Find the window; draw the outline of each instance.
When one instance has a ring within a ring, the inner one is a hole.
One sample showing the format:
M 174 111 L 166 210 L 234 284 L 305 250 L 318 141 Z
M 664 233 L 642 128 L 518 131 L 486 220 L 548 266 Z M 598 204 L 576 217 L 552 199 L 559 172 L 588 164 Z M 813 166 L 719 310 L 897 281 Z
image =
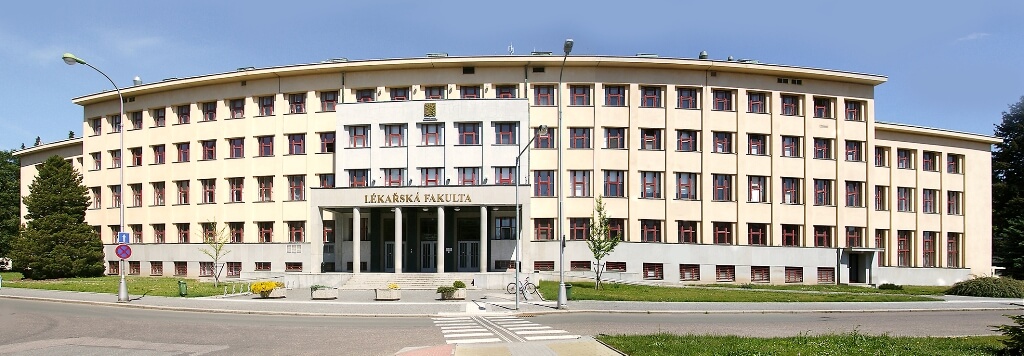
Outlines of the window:
M 390 125 L 383 125 L 383 128 L 385 136 L 385 147 L 401 147 L 405 146 L 405 125 L 392 124 Z
M 717 244 L 732 244 L 732 223 L 724 222 L 713 222 L 712 225 L 713 229 L 714 243 Z
M 177 223 L 173 225 L 175 225 L 177 232 L 178 243 L 189 243 L 190 231 L 190 227 L 189 223 Z
M 770 268 L 767 266 L 751 266 L 751 282 L 760 283 L 766 283 L 770 282 Z
M 122 163 L 121 162 L 121 154 L 120 150 L 111 150 L 110 149 L 109 154 L 111 157 L 111 167 L 109 168 L 120 168 Z
M 800 195 L 801 190 L 800 187 L 800 179 L 791 177 L 781 177 L 782 189 L 782 204 L 801 204 Z
M 913 231 L 905 230 L 898 230 L 897 235 L 897 266 L 902 267 L 910 267 L 912 262 L 911 258 L 912 256 L 911 251 L 912 247 Z
M 714 187 L 714 192 L 713 201 L 733 201 L 732 193 L 733 181 L 733 176 L 726 174 L 712 174 L 712 176 Z
M 663 263 L 643 263 L 643 278 L 647 280 L 663 280 L 664 278 Z
M 938 213 L 937 204 L 938 190 L 930 189 L 922 189 L 922 213 L 934 214 Z
M 760 223 L 748 223 L 748 245 L 768 245 L 768 224 Z
M 93 136 L 102 134 L 102 123 L 100 119 L 99 118 L 89 119 L 89 124 L 92 130 L 92 134 Z
M 202 149 L 202 160 L 212 160 L 216 159 L 216 140 L 205 140 L 200 142 Z
M 93 161 L 93 169 L 91 170 L 98 170 L 102 169 L 102 157 L 101 153 L 97 152 L 92 152 L 94 153 L 90 153 L 90 155 Z
M 409 88 L 405 87 L 398 88 L 390 88 L 390 100 L 395 101 L 404 101 L 409 100 Z
M 569 172 L 571 179 L 571 192 L 573 197 L 590 197 L 590 175 L 591 171 L 587 170 L 572 170 Z
M 757 203 L 761 203 L 768 202 L 768 196 L 767 177 L 763 176 L 748 176 L 748 202 Z
M 782 234 L 782 246 L 800 246 L 800 225 L 792 225 L 784 224 L 781 226 Z
M 624 197 L 625 195 L 624 187 L 625 181 L 625 171 L 619 170 L 604 170 L 604 197 Z
M 577 149 L 587 149 L 591 148 L 590 144 L 591 132 L 591 128 L 583 128 L 577 127 L 575 128 L 569 128 L 570 132 L 570 148 Z
M 748 113 L 767 113 L 767 105 L 766 94 L 761 92 L 747 92 L 748 100 Z
M 479 136 L 480 138 L 480 123 L 456 123 L 459 135 L 459 145 L 480 145 Z
M 300 201 L 305 200 L 304 195 L 304 186 L 305 188 L 304 180 L 305 176 L 301 175 L 291 175 L 287 177 L 289 185 L 289 192 L 288 201 Z
M 113 115 L 109 117 L 110 126 L 112 127 L 111 133 L 116 133 L 121 132 L 122 128 L 120 115 Z
M 569 218 L 569 240 L 587 240 L 590 235 L 590 218 Z
M 320 182 L 320 188 L 334 188 L 336 185 L 335 179 L 335 175 L 333 174 L 319 174 Z
M 142 129 L 142 113 L 141 111 L 137 111 L 129 114 L 131 125 L 132 123 L 132 130 L 137 130 Z
M 258 197 L 258 201 L 263 202 L 269 202 L 273 201 L 273 189 L 274 183 L 273 176 L 262 176 L 257 178 L 256 176 L 259 188 Z
M 320 140 L 320 153 L 331 153 L 335 152 L 335 144 L 336 138 L 335 132 L 319 132 Z
M 518 123 L 495 123 L 495 144 L 502 145 L 514 145 L 518 143 L 517 137 L 518 129 Z
M 860 247 L 866 247 L 863 240 L 864 228 L 862 227 L 846 227 L 846 231 L 847 247 L 855 248 Z
M 625 135 L 626 129 L 619 127 L 617 128 L 609 127 L 605 129 L 605 148 L 612 149 L 626 149 L 626 139 Z
M 680 281 L 700 281 L 700 266 L 695 264 L 680 264 L 679 269 Z
M 134 148 L 129 148 L 129 152 L 131 155 L 131 159 L 130 166 L 135 167 L 142 165 L 142 147 L 136 147 Z
M 889 167 L 889 151 L 887 147 L 882 147 L 876 146 L 874 150 L 875 152 L 874 163 L 876 167 Z
M 863 112 L 863 103 L 856 101 L 845 101 L 845 119 L 849 121 L 864 121 Z
M 793 157 L 797 158 L 802 157 L 801 153 L 800 142 L 800 137 L 794 136 L 782 136 L 782 157 Z
M 258 136 L 257 139 L 259 147 L 258 154 L 259 157 L 269 157 L 274 155 L 274 136 Z
M 259 97 L 258 101 L 259 103 L 259 116 L 270 116 L 274 115 L 274 104 L 275 96 L 265 96 L 263 97 Z
M 289 108 L 289 114 L 300 114 L 306 112 L 305 104 L 306 100 L 306 93 L 299 93 L 295 94 L 288 94 Z
M 207 243 L 211 241 L 216 238 L 217 233 L 216 228 L 216 223 L 200 223 L 202 233 L 203 243 Z
M 421 145 L 426 146 L 439 146 L 443 145 L 443 133 L 441 124 L 421 124 L 420 126 L 422 135 L 421 136 Z
M 554 261 L 534 261 L 534 270 L 537 271 L 554 271 Z
M 835 205 L 833 200 L 834 180 L 818 179 L 813 179 L 814 189 L 814 206 L 831 206 Z
M 459 185 L 475 185 L 479 184 L 480 167 L 461 167 L 456 169 L 459 176 Z
M 863 162 L 863 152 L 864 142 L 860 141 L 846 140 L 845 143 L 846 148 L 846 152 L 845 157 L 846 161 L 857 162 Z
M 957 191 L 947 191 L 947 215 L 962 215 L 962 202 L 963 192 Z
M 845 207 L 863 207 L 863 192 L 864 182 L 846 181 L 845 185 L 846 191 L 846 200 Z
M 910 150 L 906 149 L 897 149 L 897 168 L 902 169 L 914 169 L 914 152 Z
M 662 87 L 644 86 L 640 86 L 641 96 L 641 102 L 640 107 L 654 108 L 658 108 L 662 107 Z
M 303 271 L 302 262 L 285 262 L 285 272 L 301 272 Z
M 947 173 L 956 174 L 963 174 L 963 166 L 964 156 L 957 154 L 947 154 Z
M 662 150 L 662 129 L 647 129 L 641 128 L 640 131 L 642 144 L 640 148 L 642 150 Z
M 255 262 L 255 270 L 258 271 L 270 271 L 271 269 L 271 262 Z
M 177 197 L 178 195 L 177 204 L 180 205 L 185 205 L 189 204 L 189 181 L 185 180 L 180 181 L 174 181 L 177 189 Z
M 152 109 L 152 115 L 154 122 L 154 127 L 164 127 L 166 124 L 166 109 L 164 108 Z M 100 133 L 95 133 L 98 134 Z M 98 119 L 97 120 L 98 123 Z
M 922 240 L 923 244 L 922 249 L 922 263 L 923 267 L 937 267 L 936 258 L 937 232 L 929 231 L 922 232 Z
M 187 275 L 187 262 L 178 261 L 174 261 L 174 275 L 177 276 L 183 276 Z
M 321 104 L 321 111 L 328 112 L 332 112 L 336 110 L 336 105 L 338 101 L 338 91 L 326 91 L 324 92 L 320 92 Z
M 541 128 L 534 128 L 534 136 L 535 134 L 534 147 L 532 148 L 554 148 L 554 139 L 555 135 L 553 133 L 554 129 L 549 129 L 547 133 L 541 134 Z
M 243 194 L 244 178 L 240 177 L 235 177 L 231 178 L 228 178 L 229 190 L 229 201 L 235 203 L 239 202 L 243 202 Z
M 258 238 L 260 243 L 268 243 L 273 241 L 273 222 L 257 222 L 258 232 Z
M 832 233 L 833 227 L 829 226 L 814 226 L 814 241 L 815 247 L 833 247 L 832 237 Z
M 833 100 L 826 98 L 813 98 L 814 106 L 814 118 L 834 118 L 833 113 Z
M 519 97 L 517 92 L 518 87 L 514 85 L 500 85 L 496 87 L 498 93 L 496 96 L 500 99 L 513 99 Z
M 289 242 L 296 243 L 304 242 L 304 229 L 305 221 L 288 221 L 287 224 L 289 231 Z
M 369 171 L 365 169 L 355 169 L 353 170 L 348 170 L 349 176 L 349 187 L 366 187 L 368 184 L 368 175 Z
M 190 121 L 190 111 L 191 105 L 182 105 L 177 107 L 178 124 L 188 124 Z
M 698 175 L 695 173 L 676 173 L 677 192 L 676 199 L 687 200 L 697 200 L 697 193 L 699 189 L 698 184 Z
M 404 178 L 404 169 L 398 168 L 384 168 L 383 171 L 385 178 L 385 186 L 394 187 L 403 186 Z
M 539 106 L 553 106 L 554 104 L 553 96 L 554 92 L 554 86 L 550 85 L 536 85 L 534 88 L 534 105 Z
M 768 150 L 766 146 L 767 142 L 767 135 L 761 134 L 748 134 L 748 154 L 753 155 L 767 155 Z
M 878 266 L 886 266 L 885 260 L 887 254 L 885 253 L 888 237 L 888 230 L 882 229 L 875 229 L 875 243 L 874 247 L 882 250 L 878 259 Z
M 241 262 L 226 262 L 226 276 L 235 278 L 240 277 L 241 269 Z
M 677 88 L 678 104 L 678 108 L 683 109 L 697 109 L 697 89 L 693 88 Z
M 717 132 L 713 132 L 714 142 L 714 153 L 733 153 L 733 148 L 732 144 L 733 140 L 733 133 L 729 132 L 719 132 L 715 131 Z
M 641 229 L 641 242 L 662 242 L 661 231 L 661 220 L 640 219 Z
M 832 144 L 833 140 L 826 138 L 814 138 L 814 159 L 834 159 L 832 152 Z
M 376 89 L 356 89 L 356 96 L 357 102 L 371 102 L 375 101 Z
M 698 222 L 694 221 L 677 221 L 678 229 L 678 243 L 697 243 L 697 235 L 698 237 L 697 226 Z
M 208 204 L 215 203 L 216 179 L 200 179 L 202 190 L 202 195 L 201 202 L 204 204 Z
M 889 211 L 888 194 L 888 186 L 875 185 L 875 211 Z
M 441 180 L 443 176 L 443 168 L 420 168 L 421 182 L 421 186 L 436 186 L 440 185 Z
M 939 156 L 939 154 L 935 152 L 925 151 L 922 154 L 922 169 L 925 171 L 929 171 L 938 172 L 937 163 Z
M 162 276 L 163 274 L 163 262 L 161 261 L 152 261 L 150 262 L 151 268 L 151 272 L 150 274 L 154 276 Z
M 625 101 L 626 87 L 621 85 L 611 85 L 607 86 L 604 86 L 605 94 L 605 106 L 609 106 L 620 107 L 625 106 Z
M 731 282 L 735 281 L 735 266 L 731 265 L 716 265 L 716 281 L 721 282 Z
M 897 211 L 902 212 L 913 212 L 915 204 L 914 199 L 914 189 L 906 187 L 897 187 L 897 198 L 898 202 Z
M 538 218 L 534 220 L 534 236 L 536 240 L 554 240 L 553 223 L 554 219 L 548 218 Z
M 244 118 L 244 99 L 233 99 L 229 102 L 231 117 L 233 119 L 240 119 Z
M 584 85 L 570 85 L 570 106 L 591 106 L 591 87 Z
M 228 140 L 230 148 L 229 149 L 229 158 L 244 158 L 244 138 L 232 138 Z
M 109 207 L 115 208 L 120 207 L 122 202 L 121 199 L 121 187 L 118 185 L 109 185 L 108 188 L 110 192 L 111 196 L 111 206 Z
M 819 284 L 828 284 L 835 283 L 835 267 L 817 267 L 817 279 Z
M 698 144 L 697 139 L 698 135 L 697 131 L 693 130 L 677 130 L 677 150 L 683 152 L 693 152 L 697 151 Z
M 511 217 L 498 217 L 494 219 L 494 231 L 492 239 L 497 240 L 516 240 L 516 235 L 515 218 Z
M 130 207 L 138 207 L 142 206 L 142 184 L 128 184 L 129 187 L 132 193 L 132 202 Z
M 785 283 L 803 283 L 803 268 L 799 267 L 785 267 Z
M 951 232 L 947 234 L 947 244 L 946 248 L 947 256 L 946 260 L 947 264 L 946 267 L 951 268 L 960 268 L 961 264 L 960 263 L 961 258 L 960 251 L 961 249 L 962 233 Z
M 165 182 L 153 182 L 151 184 L 153 191 L 153 206 L 165 206 L 165 194 L 166 196 L 165 187 Z
M 516 176 L 516 167 L 495 167 L 495 185 L 509 185 L 513 184 Z
M 554 187 L 553 179 L 554 171 L 550 170 L 539 170 L 534 172 L 534 196 L 543 197 L 548 197 L 555 196 L 553 187 Z
M 480 86 L 460 86 L 460 99 L 477 99 L 481 97 L 480 92 Z
M 789 116 L 795 116 L 799 115 L 800 101 L 798 96 L 790 95 L 781 95 L 782 109 L 782 115 Z
M 348 126 L 349 135 L 350 139 L 350 148 L 364 148 L 369 147 L 369 143 L 368 136 L 369 126 Z
M 591 261 L 570 261 L 570 270 L 577 271 L 590 271 L 591 269 Z
M 652 199 L 661 198 L 661 172 L 640 171 L 642 185 L 641 190 L 641 198 Z
M 626 266 L 626 262 L 606 262 L 605 265 L 605 270 L 607 271 L 626 272 L 627 270 Z
M 625 219 L 619 218 L 608 218 L 608 238 L 612 238 L 617 239 L 621 241 L 625 239 Z
M 427 86 L 424 90 L 425 98 L 430 100 L 443 99 L 445 98 L 445 86 Z
M 717 111 L 733 111 L 732 102 L 733 92 L 728 90 L 712 90 L 713 98 L 713 105 L 712 110 Z
M 207 102 L 201 104 L 203 117 L 202 116 L 202 121 L 206 122 L 211 121 L 216 121 L 216 110 L 217 102 Z

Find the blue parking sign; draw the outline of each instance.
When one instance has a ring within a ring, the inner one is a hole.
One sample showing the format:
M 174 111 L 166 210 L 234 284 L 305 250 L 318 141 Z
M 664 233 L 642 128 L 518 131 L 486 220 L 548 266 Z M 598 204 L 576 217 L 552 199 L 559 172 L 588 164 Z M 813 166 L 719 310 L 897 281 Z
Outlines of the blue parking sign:
M 130 242 L 130 233 L 128 232 L 119 232 L 117 235 L 117 243 L 120 244 L 129 244 Z

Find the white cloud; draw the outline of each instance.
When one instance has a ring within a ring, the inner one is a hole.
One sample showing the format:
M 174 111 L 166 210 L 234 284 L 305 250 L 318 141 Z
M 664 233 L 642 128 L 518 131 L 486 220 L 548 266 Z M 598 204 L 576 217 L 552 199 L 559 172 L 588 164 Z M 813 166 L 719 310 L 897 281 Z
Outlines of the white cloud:
M 954 41 L 954 43 L 964 42 L 965 41 L 971 41 L 983 39 L 990 36 L 992 34 L 981 32 L 975 32 L 959 38 Z

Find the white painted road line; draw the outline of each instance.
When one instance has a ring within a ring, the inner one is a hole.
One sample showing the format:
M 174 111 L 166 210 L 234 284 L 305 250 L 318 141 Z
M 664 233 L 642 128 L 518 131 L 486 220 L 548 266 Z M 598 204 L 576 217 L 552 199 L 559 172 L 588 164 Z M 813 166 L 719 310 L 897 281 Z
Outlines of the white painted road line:
M 577 335 L 543 335 L 541 336 L 532 336 L 524 337 L 529 341 L 549 340 L 572 339 L 577 339 L 581 336 Z
M 491 333 L 487 332 L 479 332 L 477 333 L 468 333 L 452 335 L 448 335 L 445 337 L 455 338 L 472 337 L 491 336 L 495 336 Z
M 487 330 L 483 328 L 474 328 L 470 329 L 447 330 L 441 330 L 442 334 L 448 334 L 444 336 L 446 337 L 453 337 L 457 334 L 465 333 L 486 332 Z
M 496 324 L 504 326 L 507 325 L 526 324 L 532 324 L 532 322 L 528 321 L 510 321 L 508 322 L 495 322 Z
M 470 320 L 470 317 L 440 317 L 438 318 L 433 318 L 431 319 L 437 321 L 454 320 Z
M 567 333 L 566 331 L 562 330 L 523 330 L 521 331 L 515 331 L 515 333 L 520 335 L 539 334 L 554 334 Z
M 471 325 L 450 326 L 443 326 L 439 328 L 442 330 L 452 330 L 461 329 L 474 328 L 478 328 L 479 326 L 480 325 L 473 324 Z
M 459 344 L 477 343 L 500 342 L 501 340 L 497 338 L 484 338 L 480 339 L 474 339 L 452 340 L 447 340 L 446 343 L 448 344 L 461 343 Z
M 523 326 L 519 327 L 515 327 L 505 328 L 511 331 L 524 330 L 530 330 L 547 329 L 551 329 L 551 327 L 547 326 Z

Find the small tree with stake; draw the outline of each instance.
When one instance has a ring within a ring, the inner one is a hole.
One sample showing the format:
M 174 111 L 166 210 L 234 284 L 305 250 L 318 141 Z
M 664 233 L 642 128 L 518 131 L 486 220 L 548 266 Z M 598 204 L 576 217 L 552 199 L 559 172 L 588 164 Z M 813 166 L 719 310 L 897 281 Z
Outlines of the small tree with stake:
M 613 236 L 609 231 L 608 219 L 602 198 L 598 196 L 595 201 L 595 210 L 590 222 L 590 234 L 587 239 L 588 246 L 592 253 L 596 262 L 594 269 L 596 277 L 595 289 L 600 289 L 603 271 L 604 270 L 602 262 L 617 246 L 621 240 L 621 236 L 617 233 Z
M 231 251 L 226 249 L 226 246 L 229 241 L 229 233 L 226 226 L 222 227 L 219 230 L 216 223 L 208 223 L 212 225 L 210 230 L 212 233 L 208 235 L 204 234 L 203 239 L 207 247 L 200 248 L 200 251 L 209 257 L 213 260 L 214 270 L 213 275 L 216 288 L 219 283 L 219 277 L 223 269 L 219 268 L 221 259 Z

